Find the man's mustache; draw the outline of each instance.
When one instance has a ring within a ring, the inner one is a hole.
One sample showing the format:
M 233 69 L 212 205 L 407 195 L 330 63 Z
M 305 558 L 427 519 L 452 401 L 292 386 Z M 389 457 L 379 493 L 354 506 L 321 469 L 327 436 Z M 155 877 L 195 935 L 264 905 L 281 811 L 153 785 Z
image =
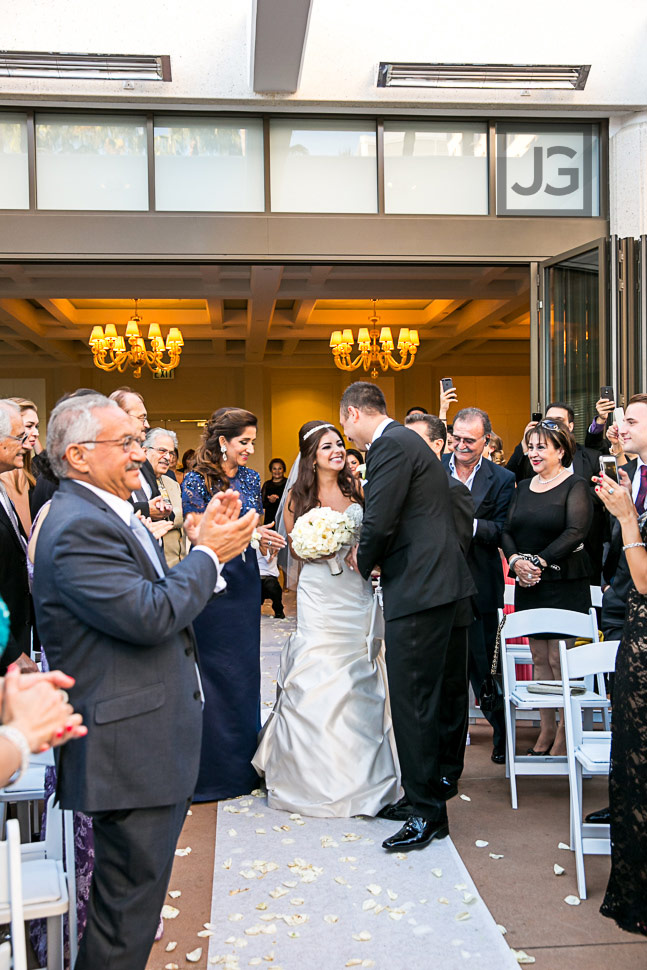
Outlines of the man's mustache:
M 126 470 L 139 470 L 143 464 L 143 462 L 139 461 L 134 461 L 130 463 L 126 466 Z

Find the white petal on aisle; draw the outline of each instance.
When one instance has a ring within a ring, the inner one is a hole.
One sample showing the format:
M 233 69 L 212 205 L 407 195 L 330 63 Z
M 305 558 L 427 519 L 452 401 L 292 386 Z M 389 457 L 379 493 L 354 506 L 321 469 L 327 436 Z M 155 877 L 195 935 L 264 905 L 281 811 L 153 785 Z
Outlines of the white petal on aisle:
M 409 970 L 413 967 L 441 967 L 446 970 L 471 966 L 484 970 L 503 970 L 519 966 L 482 900 L 450 839 L 437 842 L 417 853 L 390 855 L 381 850 L 381 841 L 394 831 L 394 823 L 378 819 L 314 819 L 269 809 L 261 792 L 219 805 L 209 946 L 209 964 L 235 970 L 253 966 L 270 966 L 275 970 L 301 970 L 305 966 L 326 968 L 367 967 Z M 292 623 L 263 618 L 264 701 L 271 700 L 279 650 Z

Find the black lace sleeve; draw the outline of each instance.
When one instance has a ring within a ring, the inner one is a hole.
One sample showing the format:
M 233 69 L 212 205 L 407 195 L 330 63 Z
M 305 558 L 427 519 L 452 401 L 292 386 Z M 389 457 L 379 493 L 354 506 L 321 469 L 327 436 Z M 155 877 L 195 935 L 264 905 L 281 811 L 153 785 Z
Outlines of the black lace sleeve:
M 566 499 L 566 527 L 560 536 L 537 554 L 549 565 L 562 562 L 583 542 L 589 532 L 593 515 L 593 509 L 589 486 L 586 481 L 581 479 L 573 482 Z

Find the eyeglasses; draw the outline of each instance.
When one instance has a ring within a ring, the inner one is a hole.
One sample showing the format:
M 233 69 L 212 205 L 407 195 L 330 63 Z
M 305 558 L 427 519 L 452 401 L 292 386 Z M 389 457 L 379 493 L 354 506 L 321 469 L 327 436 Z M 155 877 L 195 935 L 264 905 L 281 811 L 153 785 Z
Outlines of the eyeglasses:
M 170 457 L 174 454 L 174 449 L 157 448 L 153 448 L 150 450 L 154 450 L 162 456 L 166 455 Z
M 544 427 L 550 430 L 564 430 L 564 423 L 557 420 L 549 419 L 543 419 L 537 424 L 533 430 L 536 430 L 537 428 Z
M 79 445 L 88 444 L 107 444 L 120 445 L 125 454 L 135 447 L 141 448 L 142 444 L 142 439 L 138 436 L 127 436 L 122 439 L 107 439 L 87 440 L 75 443 Z
M 475 439 L 474 438 L 459 436 L 452 432 L 451 435 L 455 443 L 462 443 L 468 447 L 475 445 L 482 438 L 487 438 L 487 435 L 482 435 Z
M 29 436 L 30 433 L 26 432 L 19 436 L 9 435 L 4 436 L 7 438 L 19 442 L 20 444 L 24 444 Z
M 125 412 L 130 416 L 139 421 L 143 422 L 147 421 L 148 415 L 147 417 L 147 412 L 137 414 L 131 411 Z

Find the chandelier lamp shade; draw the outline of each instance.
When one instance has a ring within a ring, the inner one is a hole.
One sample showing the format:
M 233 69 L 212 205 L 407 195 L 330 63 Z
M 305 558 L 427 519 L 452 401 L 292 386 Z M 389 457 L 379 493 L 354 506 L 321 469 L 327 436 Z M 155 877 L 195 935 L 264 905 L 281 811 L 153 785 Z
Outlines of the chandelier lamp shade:
M 138 300 L 134 300 L 135 308 L 134 313 L 126 325 L 125 336 L 119 335 L 115 324 L 106 324 L 105 329 L 99 325 L 93 328 L 89 340 L 95 366 L 106 371 L 117 371 L 122 374 L 128 367 L 133 368 L 133 377 L 140 378 L 144 365 L 156 374 L 175 369 L 179 364 L 184 342 L 181 331 L 176 327 L 171 327 L 165 341 L 158 323 L 149 323 L 147 338 L 151 349 L 148 349 L 139 328 L 145 326 L 137 311 Z
M 373 312 L 369 319 L 370 328 L 360 328 L 357 339 L 358 355 L 352 360 L 354 340 L 351 329 L 334 331 L 331 336 L 330 343 L 336 367 L 346 371 L 353 371 L 361 367 L 370 372 L 370 376 L 374 379 L 379 376 L 379 368 L 385 372 L 390 368 L 396 371 L 404 370 L 410 368 L 414 362 L 419 343 L 418 331 L 404 327 L 400 329 L 397 345 L 401 360 L 397 360 L 393 355 L 395 345 L 390 327 L 379 327 L 379 318 L 376 313 L 376 301 L 372 300 Z

